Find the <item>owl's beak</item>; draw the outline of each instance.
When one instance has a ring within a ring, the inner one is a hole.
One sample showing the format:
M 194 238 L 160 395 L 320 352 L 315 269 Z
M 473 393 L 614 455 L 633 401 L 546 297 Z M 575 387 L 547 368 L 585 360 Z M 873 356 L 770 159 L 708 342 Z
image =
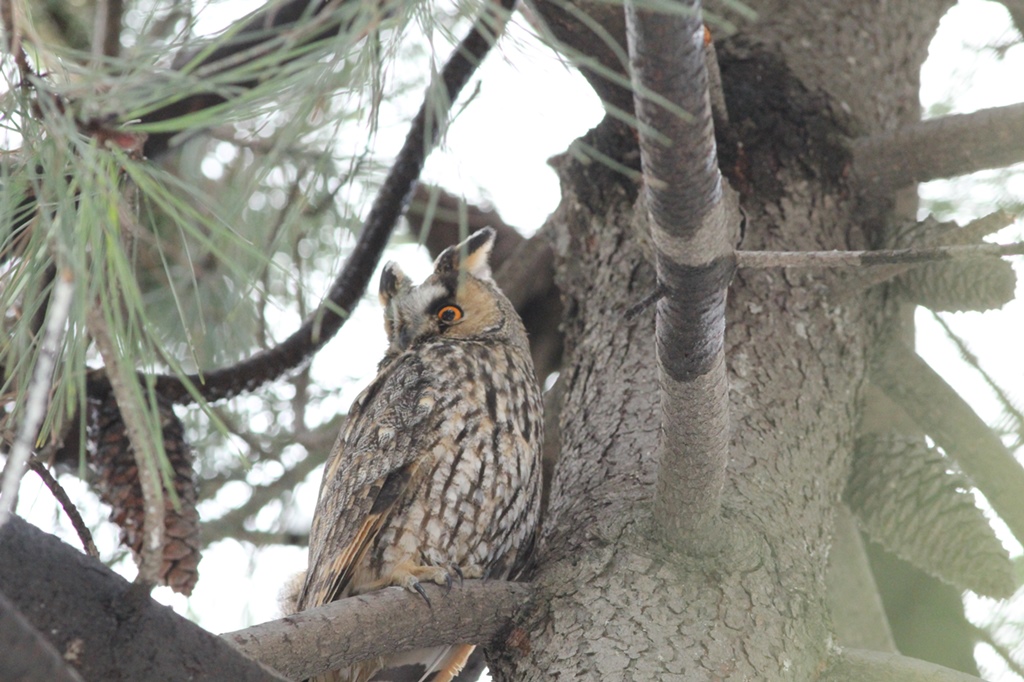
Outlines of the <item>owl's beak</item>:
M 397 337 L 399 349 L 404 350 L 410 346 L 414 336 L 414 330 L 411 325 L 404 325 L 399 331 Z

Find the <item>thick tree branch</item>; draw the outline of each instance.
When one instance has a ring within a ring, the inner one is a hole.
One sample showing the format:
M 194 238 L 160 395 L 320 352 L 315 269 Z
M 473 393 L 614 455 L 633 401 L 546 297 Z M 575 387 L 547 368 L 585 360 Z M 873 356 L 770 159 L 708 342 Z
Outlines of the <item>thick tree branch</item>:
M 836 510 L 835 535 L 833 539 L 826 576 L 829 606 L 838 641 L 841 645 L 895 653 L 897 650 L 872 571 L 870 567 L 862 538 L 850 509 L 845 504 L 839 503 Z
M 82 678 L 90 680 L 179 680 L 187 670 L 190 679 L 195 681 L 280 682 L 283 678 L 244 656 L 220 639 L 150 599 L 148 595 L 93 559 L 15 516 L 0 531 L 0 589 L 35 629 L 45 634 L 59 653 L 72 661 Z
M 623 12 L 617 3 L 595 2 L 591 0 L 528 0 L 528 4 L 543 20 L 544 26 L 567 57 L 576 65 L 609 110 L 629 114 L 633 108 L 633 98 L 629 83 L 626 32 Z
M 433 606 L 428 606 L 420 596 L 403 589 L 387 589 L 364 595 L 340 600 L 277 620 L 223 635 L 225 639 L 249 657 L 255 658 L 294 679 L 302 679 L 381 654 L 385 648 L 394 652 L 459 642 L 487 644 L 507 631 L 516 614 L 529 605 L 534 591 L 528 584 L 499 581 L 491 582 L 470 580 L 448 592 L 441 586 L 424 585 Z
M 955 460 L 985 496 L 1016 537 L 1024 539 L 1024 498 L 1020 495 L 1024 487 L 1024 468 L 1007 449 L 998 436 L 974 411 L 954 389 L 921 358 L 899 340 L 886 340 L 872 363 L 870 377 L 892 400 L 902 407 L 927 435 L 951 457 Z
M 531 355 L 538 378 L 542 384 L 547 377 L 561 366 L 563 347 L 563 335 L 561 327 L 563 312 L 561 293 L 554 279 L 554 251 L 552 247 L 550 225 L 546 225 L 528 239 L 523 240 L 495 272 L 495 281 L 507 295 L 521 316 L 530 338 Z
M 853 172 L 862 187 L 868 194 L 890 193 L 913 183 L 966 174 L 985 169 L 1001 167 L 1024 161 L 1024 103 L 986 109 L 969 114 L 953 115 L 921 122 L 894 131 L 859 139 L 854 146 Z
M 980 678 L 925 661 L 897 654 L 848 648 L 843 648 L 834 656 L 830 666 L 822 678 L 828 682 L 891 682 L 895 680 L 902 682 L 979 682 Z
M 82 682 L 82 678 L 67 664 L 49 642 L 24 618 L 4 595 L 0 592 L 0 679 L 10 682 Z
M 626 18 L 646 198 L 656 254 L 659 288 L 667 293 L 657 304 L 656 331 L 662 406 L 660 460 L 653 516 L 666 539 L 675 544 L 693 543 L 717 515 L 728 456 L 727 382 L 724 357 L 725 300 L 734 269 L 734 227 L 740 223 L 725 201 L 717 159 L 709 96 L 700 2 L 696 0 L 678 5 L 677 13 L 654 13 L 627 1 Z
M 448 592 L 442 586 L 424 586 L 433 606 L 428 608 L 420 596 L 398 589 L 389 589 L 336 602 L 217 638 L 158 604 L 99 563 L 15 516 L 0 532 L 0 588 L 36 629 L 49 634 L 51 643 L 61 652 L 78 651 L 75 666 L 85 679 L 181 679 L 181 670 L 189 670 L 195 680 L 281 680 L 251 659 L 256 658 L 292 679 L 300 679 L 382 653 L 383 648 L 401 650 L 459 642 L 500 645 L 518 613 L 529 607 L 535 590 L 526 583 L 467 581 Z

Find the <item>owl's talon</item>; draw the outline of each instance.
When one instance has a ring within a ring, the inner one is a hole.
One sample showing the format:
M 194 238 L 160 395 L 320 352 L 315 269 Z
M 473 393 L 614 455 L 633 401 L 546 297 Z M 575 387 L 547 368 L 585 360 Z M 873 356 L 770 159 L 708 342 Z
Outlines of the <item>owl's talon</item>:
M 432 609 L 432 605 L 430 600 L 427 595 L 425 590 L 421 584 L 417 581 L 412 584 L 412 588 L 423 598 L 429 608 Z
M 444 596 L 447 597 L 451 590 L 453 586 L 453 580 L 450 573 L 446 572 L 444 575 L 445 585 L 445 591 Z
M 462 587 L 464 583 L 464 574 L 461 568 L 456 565 L 452 565 L 452 570 L 457 576 L 459 580 L 459 586 Z

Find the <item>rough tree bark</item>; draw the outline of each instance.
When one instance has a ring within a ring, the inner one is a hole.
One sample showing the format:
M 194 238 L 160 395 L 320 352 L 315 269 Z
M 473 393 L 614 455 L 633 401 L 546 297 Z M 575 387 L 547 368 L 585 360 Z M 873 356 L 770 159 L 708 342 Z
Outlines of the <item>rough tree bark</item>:
M 650 517 L 659 433 L 653 313 L 630 322 L 624 313 L 655 288 L 645 218 L 636 183 L 607 167 L 563 158 L 557 163 L 564 199 L 553 218 L 557 281 L 566 299 L 561 451 L 533 579 L 542 605 L 525 628 L 532 634 L 528 651 L 504 652 L 491 662 L 498 680 L 570 678 L 595 679 L 816 679 L 826 666 L 834 644 L 826 592 L 826 572 L 837 506 L 846 476 L 873 330 L 887 323 L 882 292 L 844 292 L 838 273 L 786 271 L 740 272 L 730 288 L 726 337 L 730 382 L 731 454 L 721 506 L 734 538 L 723 556 L 672 555 L 656 542 Z M 847 172 L 854 137 L 893 129 L 918 118 L 918 72 L 938 21 L 950 3 L 754 2 L 760 19 L 717 45 L 732 134 L 743 144 L 742 157 L 722 147 L 747 220 L 743 250 L 858 249 L 876 241 L 878 222 L 868 223 Z M 588 141 L 615 159 L 632 158 L 632 136 L 607 121 Z M 884 206 L 869 211 L 875 220 L 886 215 Z

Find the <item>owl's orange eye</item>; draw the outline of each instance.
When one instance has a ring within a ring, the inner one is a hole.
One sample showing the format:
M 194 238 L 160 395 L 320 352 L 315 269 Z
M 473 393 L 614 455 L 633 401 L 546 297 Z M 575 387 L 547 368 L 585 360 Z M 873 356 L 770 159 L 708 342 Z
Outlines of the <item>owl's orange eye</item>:
M 446 305 L 439 309 L 437 313 L 437 317 L 442 323 L 449 324 L 453 324 L 461 320 L 463 316 L 463 312 L 462 309 L 454 305 Z

